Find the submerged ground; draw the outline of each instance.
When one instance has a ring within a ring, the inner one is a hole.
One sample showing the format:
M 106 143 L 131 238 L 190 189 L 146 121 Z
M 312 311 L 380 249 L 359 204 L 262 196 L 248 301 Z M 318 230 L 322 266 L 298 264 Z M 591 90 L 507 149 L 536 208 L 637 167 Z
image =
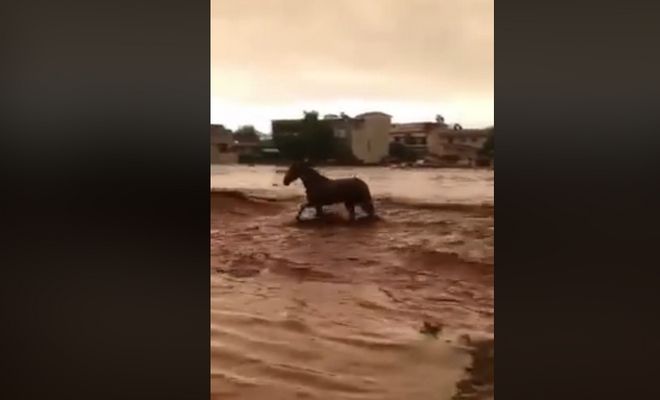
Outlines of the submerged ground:
M 211 194 L 211 346 L 212 352 L 211 381 L 212 397 L 220 399 L 280 399 L 303 398 L 334 399 L 425 399 L 488 398 L 492 396 L 493 362 L 493 235 L 492 172 L 426 171 L 414 179 L 425 184 L 417 192 L 401 193 L 386 183 L 403 179 L 401 173 L 380 169 L 356 171 L 372 185 L 381 221 L 346 223 L 341 206 L 329 211 L 334 213 L 322 220 L 294 223 L 301 187 L 285 190 L 277 185 L 282 176 L 274 170 L 253 170 L 238 168 L 227 173 L 228 188 L 215 187 Z M 436 335 L 419 332 L 425 322 L 438 330 Z M 346 176 L 346 171 L 327 171 L 330 175 Z

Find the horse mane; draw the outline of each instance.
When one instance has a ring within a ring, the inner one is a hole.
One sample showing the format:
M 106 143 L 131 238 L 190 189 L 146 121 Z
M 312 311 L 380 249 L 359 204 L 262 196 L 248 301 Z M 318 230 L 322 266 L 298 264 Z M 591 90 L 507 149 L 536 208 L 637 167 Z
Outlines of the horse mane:
M 324 182 L 332 180 L 331 179 L 323 175 L 308 164 L 307 164 L 302 167 L 302 169 L 299 174 L 304 183 L 310 183 L 322 181 Z

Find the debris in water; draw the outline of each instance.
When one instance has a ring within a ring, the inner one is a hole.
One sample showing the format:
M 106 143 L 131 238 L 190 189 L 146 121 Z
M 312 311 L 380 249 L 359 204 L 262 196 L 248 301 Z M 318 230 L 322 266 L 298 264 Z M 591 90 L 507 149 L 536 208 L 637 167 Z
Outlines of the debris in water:
M 466 334 L 462 334 L 458 339 L 459 343 L 469 346 L 472 345 L 472 341 L 470 335 Z
M 442 328 L 442 324 L 440 323 L 435 323 L 427 321 L 424 321 L 423 324 L 422 328 L 420 329 L 420 333 L 427 335 L 434 336 L 432 337 L 437 338 L 438 334 L 441 332 Z

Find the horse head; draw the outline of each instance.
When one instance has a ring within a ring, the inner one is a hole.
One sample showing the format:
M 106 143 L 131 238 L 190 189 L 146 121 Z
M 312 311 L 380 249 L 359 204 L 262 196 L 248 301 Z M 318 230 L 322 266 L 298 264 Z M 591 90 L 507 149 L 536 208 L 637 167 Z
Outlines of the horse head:
M 283 185 L 287 186 L 299 178 L 305 169 L 310 168 L 310 163 L 306 160 L 301 161 L 295 161 L 289 168 L 283 180 Z

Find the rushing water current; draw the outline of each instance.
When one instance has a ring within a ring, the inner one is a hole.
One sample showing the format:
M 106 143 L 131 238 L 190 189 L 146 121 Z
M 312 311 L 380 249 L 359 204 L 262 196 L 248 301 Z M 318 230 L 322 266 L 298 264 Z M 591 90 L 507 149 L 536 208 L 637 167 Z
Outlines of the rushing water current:
M 493 171 L 475 170 L 360 168 L 325 168 L 320 171 L 330 177 L 358 176 L 369 184 L 380 220 L 348 222 L 342 207 L 328 207 L 328 216 L 316 220 L 311 212 L 301 224 L 293 220 L 305 190 L 299 182 L 287 187 L 282 186 L 283 171 L 279 167 L 218 166 L 211 168 L 211 397 L 219 399 L 452 399 L 469 377 L 465 368 L 474 364 L 473 343 L 491 341 L 487 351 L 492 352 L 493 321 Z M 439 328 L 437 336 L 420 334 L 420 328 L 425 321 Z M 492 395 L 492 388 L 483 392 L 482 399 Z

